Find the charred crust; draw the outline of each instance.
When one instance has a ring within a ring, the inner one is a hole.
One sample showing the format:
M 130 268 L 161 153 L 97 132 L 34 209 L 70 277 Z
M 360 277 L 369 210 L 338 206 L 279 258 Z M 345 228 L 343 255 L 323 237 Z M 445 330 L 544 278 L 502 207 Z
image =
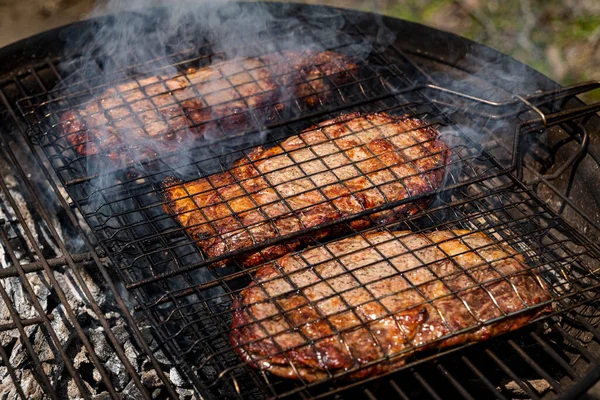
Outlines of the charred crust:
M 346 122 L 362 117 L 363 113 L 359 111 L 354 112 L 341 114 L 336 117 L 332 119 L 329 119 L 320 123 L 316 126 L 306 129 L 308 130 L 312 130 L 325 127 L 332 126 L 337 124 Z
M 60 118 L 60 123 L 62 124 L 66 123 L 70 123 L 78 120 L 78 118 L 73 110 L 70 110 L 63 112 Z
M 163 180 L 161 184 L 161 188 L 164 189 L 169 189 L 170 187 L 182 184 L 183 182 L 182 180 L 174 176 L 169 176 Z
M 171 208 L 168 203 L 178 199 L 174 199 L 173 196 L 172 190 L 175 186 L 183 184 L 183 181 L 178 178 L 174 176 L 169 176 L 163 180 L 160 185 L 161 187 L 160 197 L 162 198 L 163 202 L 162 207 L 165 212 L 170 215 L 172 214 Z

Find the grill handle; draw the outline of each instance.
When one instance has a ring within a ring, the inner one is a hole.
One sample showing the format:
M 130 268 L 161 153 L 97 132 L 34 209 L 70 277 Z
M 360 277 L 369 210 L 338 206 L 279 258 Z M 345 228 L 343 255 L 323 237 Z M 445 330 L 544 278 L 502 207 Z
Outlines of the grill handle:
M 580 118 L 588 116 L 591 116 L 600 111 L 600 102 L 590 104 L 550 114 L 545 114 L 536 107 L 530 104 L 530 107 L 540 115 L 540 118 L 525 122 L 522 127 L 526 129 L 522 133 L 530 133 L 538 130 L 541 128 L 545 128 L 549 127 Z
M 572 85 L 557 89 L 530 94 L 513 95 L 511 100 L 503 101 L 494 101 L 474 96 L 454 90 L 431 84 L 425 84 L 401 90 L 400 93 L 407 91 L 418 90 L 429 90 L 437 92 L 450 97 L 458 98 L 470 104 L 461 104 L 454 101 L 445 101 L 439 98 L 429 98 L 430 101 L 449 107 L 456 108 L 464 108 L 465 112 L 475 115 L 496 120 L 513 117 L 529 109 L 533 109 L 536 113 L 542 114 L 538 107 L 552 103 L 561 100 L 565 100 L 573 96 L 595 90 L 600 88 L 600 81 L 590 81 Z M 556 113 L 556 117 L 561 116 L 559 123 L 567 119 L 577 118 L 571 115 L 575 110 L 584 109 L 587 107 L 593 108 L 594 104 L 588 106 Z M 583 115 L 596 111 L 584 111 Z M 549 116 L 544 116 L 547 120 Z

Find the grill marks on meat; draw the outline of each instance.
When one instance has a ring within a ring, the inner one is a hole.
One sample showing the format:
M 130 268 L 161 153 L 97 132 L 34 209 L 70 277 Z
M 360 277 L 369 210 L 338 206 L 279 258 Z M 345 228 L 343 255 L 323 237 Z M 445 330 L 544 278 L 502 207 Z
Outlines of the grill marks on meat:
M 215 257 L 281 236 L 297 232 L 391 202 L 429 193 L 435 190 L 442 181 L 449 150 L 438 138 L 438 132 L 417 119 L 395 117 L 384 114 L 366 114 L 352 113 L 324 122 L 268 149 L 258 147 L 245 158 L 237 161 L 230 170 L 183 184 L 174 178 L 167 178 L 164 182 L 165 211 L 175 218 L 210 257 Z M 312 241 L 308 236 L 303 236 L 253 252 L 248 252 L 239 257 L 244 266 L 250 267 L 293 251 Z M 399 215 L 415 212 L 430 200 L 420 200 L 349 222 L 351 229 L 362 229 L 375 223 L 392 221 Z M 324 228 L 311 233 L 312 238 L 322 239 L 347 229 L 342 226 Z
M 350 379 L 359 379 L 387 372 L 404 364 L 407 357 L 428 348 L 442 348 L 463 343 L 481 341 L 518 328 L 550 309 L 550 305 L 529 309 L 552 299 L 549 291 L 536 273 L 527 270 L 523 258 L 507 245 L 497 245 L 486 235 L 463 230 L 416 234 L 406 231 L 388 232 L 370 232 L 306 250 L 294 255 L 287 255 L 257 270 L 253 283 L 235 299 L 231 338 L 233 345 L 246 362 L 280 376 L 315 381 L 336 373 L 372 364 L 349 374 Z M 518 311 L 524 311 L 484 326 L 484 322 Z M 473 330 L 450 337 L 446 336 L 468 327 Z
M 238 132 L 268 121 L 290 104 L 285 101 L 296 98 L 310 107 L 328 100 L 334 88 L 330 84 L 338 85 L 348 81 L 357 66 L 349 57 L 331 51 L 315 52 L 284 51 L 259 58 L 235 59 L 214 64 L 173 77 L 157 76 L 132 80 L 112 87 L 77 110 L 71 110 L 62 114 L 60 124 L 62 132 L 77 153 L 84 156 L 102 154 L 120 165 L 180 149 L 183 144 L 195 139 L 227 132 Z

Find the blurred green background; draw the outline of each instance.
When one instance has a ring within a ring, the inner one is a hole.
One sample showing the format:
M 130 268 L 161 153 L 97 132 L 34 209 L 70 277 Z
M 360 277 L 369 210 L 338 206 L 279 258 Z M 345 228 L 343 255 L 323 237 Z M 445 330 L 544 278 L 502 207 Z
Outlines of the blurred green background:
M 325 4 L 376 12 L 413 21 L 468 37 L 510 55 L 527 64 L 565 85 L 588 80 L 600 80 L 600 0 L 454 0 L 303 0 L 309 3 Z M 96 2 L 92 0 L 0 0 L 0 46 L 49 28 L 85 18 Z M 586 101 L 600 101 L 600 90 L 586 97 Z M 145 0 L 135 0 L 136 3 L 145 3 Z M 147 3 L 156 3 L 156 0 L 147 0 Z
M 424 24 L 439 29 L 457 34 L 487 45 L 513 57 L 527 64 L 564 85 L 591 80 L 600 80 L 600 0 L 397 0 L 363 1 L 359 0 L 312 0 L 306 2 L 342 6 L 380 13 Z M 600 101 L 600 89 L 583 96 L 586 102 Z

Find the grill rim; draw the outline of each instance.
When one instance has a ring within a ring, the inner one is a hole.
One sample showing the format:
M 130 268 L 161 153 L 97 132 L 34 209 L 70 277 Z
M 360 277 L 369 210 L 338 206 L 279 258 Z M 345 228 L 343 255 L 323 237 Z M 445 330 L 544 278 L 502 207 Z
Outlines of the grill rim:
M 20 42 L 18 42 L 13 45 L 9 46 L 10 47 L 18 45 L 30 40 L 34 41 L 34 40 L 42 38 L 53 33 L 57 33 L 62 32 L 63 29 L 73 26 L 79 26 L 77 25 L 87 23 L 85 22 L 81 22 L 83 23 L 78 23 L 70 25 L 65 27 L 57 28 L 51 31 L 48 31 L 25 40 Z M 538 73 L 542 77 L 551 85 L 559 85 L 552 81 L 548 78 Z M 463 42 L 469 39 L 459 38 L 461 37 L 455 36 Z M 0 57 L 3 53 L 8 48 L 5 48 L 0 51 Z M 479 46 L 484 46 L 474 42 L 470 42 Z M 447 33 L 446 33 L 439 31 L 445 35 L 452 35 Z M 302 5 L 302 7 L 312 7 L 310 6 Z M 347 9 L 342 11 L 347 12 Z M 426 29 L 431 30 L 431 27 Z M 504 57 L 509 57 L 507 56 L 501 55 Z M 385 19 L 390 17 L 384 17 Z M 413 25 L 419 25 L 418 23 Z M 403 23 L 405 21 L 400 21 Z M 412 24 L 411 22 L 407 24 Z M 490 50 L 492 49 L 487 48 Z
M 271 7 L 288 6 L 300 9 L 332 9 L 344 13 L 370 17 L 381 21 L 387 26 L 398 36 L 407 37 L 404 33 L 410 33 L 417 36 L 428 36 L 433 39 L 419 44 L 425 48 L 432 45 L 436 38 L 444 38 L 449 45 L 456 46 L 456 50 L 449 53 L 456 55 L 468 53 L 468 48 L 473 48 L 472 52 L 477 54 L 477 60 L 462 61 L 456 58 L 444 58 L 432 51 L 423 51 L 425 55 L 439 59 L 457 68 L 469 71 L 473 75 L 478 75 L 472 71 L 478 66 L 492 66 L 496 64 L 501 65 L 508 60 L 511 65 L 518 66 L 530 76 L 536 77 L 524 83 L 532 82 L 541 83 L 543 87 L 531 85 L 521 92 L 528 92 L 534 89 L 550 90 L 563 87 L 555 81 L 529 66 L 486 45 L 458 35 L 421 24 L 371 12 L 331 6 L 305 4 L 292 2 L 281 3 L 268 1 L 263 1 Z M 23 69 L 11 67 L 25 61 L 33 67 L 31 60 L 44 60 L 54 57 L 69 57 L 70 54 L 61 54 L 66 44 L 66 38 L 72 36 L 82 36 L 81 33 L 89 32 L 90 25 L 100 25 L 114 19 L 114 16 L 108 15 L 84 20 L 60 26 L 12 43 L 0 48 L 0 55 L 4 60 L 8 60 L 0 70 L 0 75 L 10 74 Z M 487 78 L 497 78 L 492 81 L 505 83 L 495 85 L 511 92 L 509 81 L 493 76 L 483 75 Z M 152 10 L 160 14 L 166 13 L 166 8 L 154 7 L 145 10 Z M 584 105 L 583 101 L 578 100 L 580 105 Z M 478 65 L 471 61 L 479 61 Z M 253 3 L 239 3 L 243 4 L 255 4 Z

